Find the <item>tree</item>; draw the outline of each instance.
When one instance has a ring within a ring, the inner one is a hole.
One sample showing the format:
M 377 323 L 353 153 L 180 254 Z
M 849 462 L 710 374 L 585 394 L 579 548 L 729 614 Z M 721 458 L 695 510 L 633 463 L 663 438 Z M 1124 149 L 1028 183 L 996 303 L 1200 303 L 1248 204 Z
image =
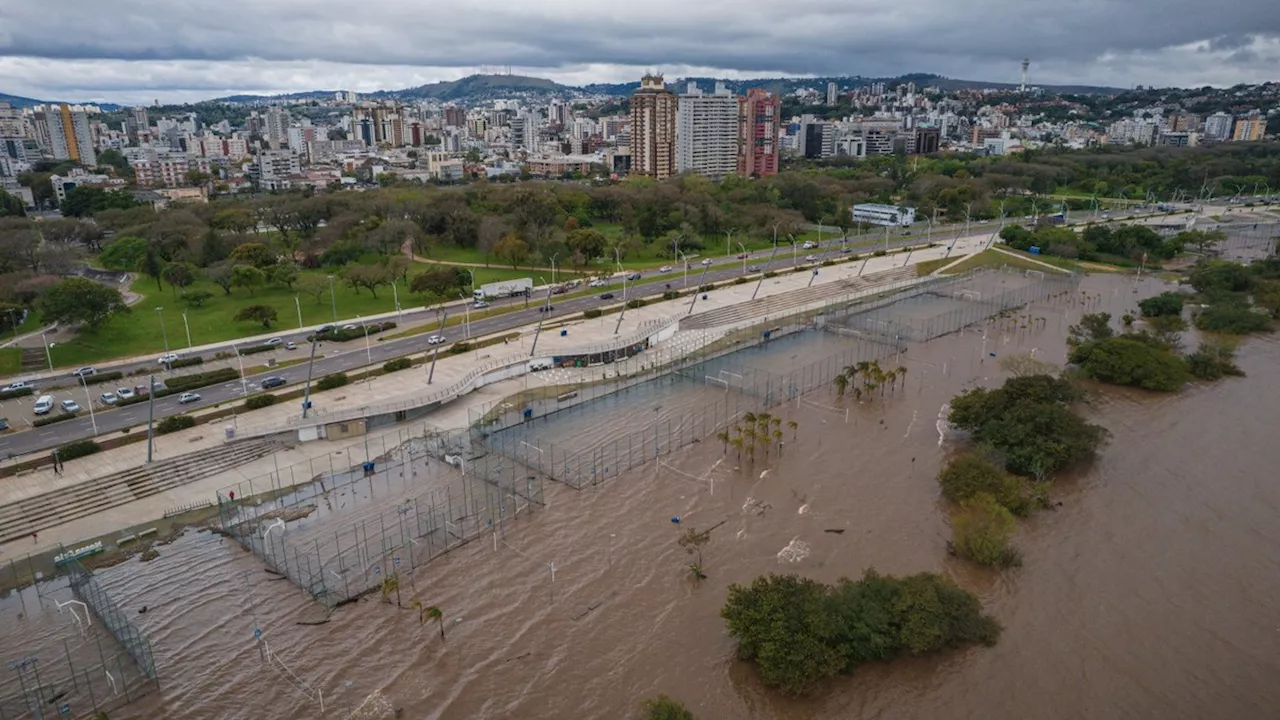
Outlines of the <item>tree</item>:
M 233 284 L 234 276 L 234 264 L 229 260 L 222 260 L 209 266 L 206 271 L 206 276 L 209 280 L 223 289 L 225 295 L 230 295 Z
M 255 304 L 243 307 L 236 314 L 233 319 L 238 322 L 254 322 L 261 323 L 264 328 L 269 328 L 272 322 L 276 321 L 278 316 L 278 312 L 276 308 L 266 305 Z
M 310 295 L 314 297 L 317 304 L 321 303 L 325 293 L 329 291 L 330 283 L 327 278 L 312 274 L 300 276 L 297 281 L 297 290 L 302 293 Z
M 576 229 L 569 233 L 567 241 L 568 246 L 581 261 L 578 266 L 584 266 L 593 259 L 602 255 L 606 246 L 606 238 L 600 232 L 590 229 Z
M 688 555 L 696 555 L 696 563 L 690 565 L 691 574 L 696 581 L 707 578 L 702 572 L 703 564 L 701 550 L 711 540 L 710 531 L 698 532 L 696 528 L 690 527 L 684 531 L 678 540 L 678 545 L 685 550 Z
M 165 266 L 161 273 L 164 280 L 170 283 L 171 287 L 175 289 L 175 294 L 177 289 L 184 289 L 194 283 L 198 276 L 198 269 L 190 263 L 182 262 L 174 262 Z
M 276 265 L 270 272 L 270 278 L 271 282 L 285 287 L 292 291 L 293 285 L 298 279 L 299 273 L 297 266 L 292 263 L 286 262 Z
M 419 611 L 419 620 L 420 626 L 429 620 L 436 620 L 438 624 L 439 632 L 441 639 L 445 640 L 445 635 L 443 627 L 443 614 L 441 609 L 437 606 L 432 605 L 428 606 L 424 605 L 421 601 L 416 599 L 410 604 Z
M 963 502 L 979 495 L 986 495 L 1014 514 L 1024 516 L 1045 502 L 1043 494 L 1038 492 L 1024 479 L 1007 473 L 993 458 L 981 453 L 964 453 L 950 460 L 939 473 L 938 480 L 943 496 L 953 502 Z
M 529 247 L 527 243 L 516 235 L 511 234 L 499 241 L 494 248 L 494 253 L 497 257 L 510 263 L 514 270 L 529 257 Z
M 1079 325 L 1073 325 L 1068 328 L 1069 337 L 1068 342 L 1081 342 L 1105 339 L 1113 336 L 1114 332 L 1109 325 L 1111 317 L 1110 313 L 1089 313 L 1082 316 Z
M 1174 292 L 1164 292 L 1158 295 L 1139 301 L 1138 305 L 1144 317 L 1149 317 L 1180 315 L 1183 309 L 1184 298 L 1182 294 Z
M 216 228 L 236 233 L 246 233 L 256 228 L 257 223 L 251 212 L 243 207 L 230 207 L 218 211 L 213 215 L 211 225 Z
M 249 265 L 259 269 L 264 269 L 276 263 L 277 257 L 265 244 L 253 242 L 242 244 L 234 248 L 229 255 L 230 259 L 239 264 Z
M 961 507 L 952 517 L 953 542 L 952 546 L 958 555 L 983 565 L 1012 567 L 1020 562 L 1019 554 L 1009 544 L 1017 524 L 1011 512 L 988 495 L 981 493 L 962 502 Z
M 196 308 L 203 307 L 205 303 L 213 297 L 213 293 L 202 290 L 199 290 L 183 294 L 183 298 L 189 307 Z
M 266 281 L 266 275 L 262 270 L 250 265 L 234 265 L 231 270 L 231 283 L 237 287 L 243 287 L 253 296 L 257 288 L 262 287 Z
M 41 251 L 41 237 L 29 219 L 13 217 L 0 218 L 0 272 L 15 272 L 21 270 L 40 271 Z
M 390 284 L 392 279 L 391 273 L 385 266 L 377 265 L 355 265 L 347 268 L 342 272 L 343 281 L 356 292 L 361 288 L 367 288 L 375 299 L 376 297 L 376 287 Z
M 1136 335 L 1109 338 L 1081 344 L 1071 350 L 1070 361 L 1078 365 L 1086 376 L 1102 382 L 1168 392 L 1177 391 L 1190 380 L 1190 372 L 1185 361 L 1167 350 L 1139 340 Z
M 410 287 L 412 292 L 420 294 L 430 294 L 442 297 L 453 297 L 460 291 L 461 286 L 458 282 L 458 275 L 452 267 L 436 266 L 414 277 L 411 282 Z
M 642 706 L 645 713 L 645 720 L 694 720 L 694 715 L 681 704 L 665 694 L 660 694 L 657 698 L 646 700 Z
M 117 290 L 84 278 L 68 278 L 49 288 L 42 297 L 40 304 L 45 320 L 67 325 L 84 324 L 92 330 L 98 328 L 113 314 L 128 312 L 128 308 L 121 293 Z
M 127 209 L 141 205 L 128 192 L 121 190 L 115 191 L 85 186 L 80 186 L 72 189 L 65 194 L 65 198 L 59 206 L 61 213 L 66 217 L 87 217 L 99 212 L 110 209 Z
M 135 270 L 155 280 L 157 285 L 158 290 L 162 289 L 162 278 L 165 265 L 153 246 L 149 242 L 146 251 L 139 262 Z

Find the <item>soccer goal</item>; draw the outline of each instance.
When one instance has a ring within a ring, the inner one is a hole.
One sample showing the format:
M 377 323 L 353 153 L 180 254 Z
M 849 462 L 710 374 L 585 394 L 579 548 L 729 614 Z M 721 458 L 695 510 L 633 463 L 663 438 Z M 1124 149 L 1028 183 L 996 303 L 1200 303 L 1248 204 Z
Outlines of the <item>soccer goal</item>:
M 980 291 L 970 290 L 961 290 L 956 292 L 956 296 L 958 299 L 965 300 L 976 301 L 980 302 L 982 298 L 982 294 Z
M 849 421 L 849 408 L 841 408 L 820 404 L 804 398 L 799 398 L 798 405 L 815 409 L 840 416 L 842 416 L 846 425 Z
M 1038 270 L 1027 269 L 1025 272 L 1025 276 L 1029 278 L 1033 278 L 1037 280 L 1043 280 L 1045 277 L 1045 272 Z
M 708 385 L 713 384 L 722 385 L 727 392 L 730 388 L 730 385 L 728 381 L 719 377 L 708 375 L 704 375 L 704 383 Z

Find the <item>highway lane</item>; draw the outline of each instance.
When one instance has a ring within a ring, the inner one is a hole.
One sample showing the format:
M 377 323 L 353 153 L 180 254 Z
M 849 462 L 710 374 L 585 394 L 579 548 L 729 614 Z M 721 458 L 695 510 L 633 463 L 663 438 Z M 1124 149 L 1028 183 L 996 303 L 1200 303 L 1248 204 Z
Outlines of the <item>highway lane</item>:
M 396 357 L 429 350 L 426 338 L 433 333 L 425 332 L 411 337 L 380 342 L 372 335 L 367 350 L 363 340 L 319 343 L 313 378 L 382 363 Z M 305 384 L 308 365 L 303 363 L 283 368 L 269 370 L 245 378 L 197 390 L 202 400 L 183 406 L 175 394 L 154 401 L 154 420 L 238 399 L 261 390 L 261 380 L 271 375 L 285 378 L 290 388 Z M 707 270 L 704 282 L 722 282 L 744 274 L 755 274 L 750 268 L 763 270 L 788 268 L 810 254 L 823 258 L 840 258 L 840 237 L 825 238 L 820 247 L 809 251 L 781 242 L 771 265 L 767 262 L 774 250 L 755 251 L 745 258 L 706 255 L 714 261 Z M 39 452 L 70 441 L 93 436 L 93 420 L 84 412 L 77 419 L 0 436 L 0 458 Z M 546 321 L 569 316 L 590 308 L 620 304 L 623 296 L 621 277 L 613 277 L 607 286 L 582 297 L 552 296 L 553 311 L 546 314 Z M 536 308 L 547 301 L 545 292 L 527 299 L 527 307 L 470 322 L 469 337 L 477 337 L 536 323 L 541 315 Z M 128 428 L 142 429 L 147 421 L 148 403 L 140 403 L 122 408 L 98 411 L 95 418 L 99 435 Z M 674 265 L 670 272 L 643 271 L 640 280 L 626 285 L 628 298 L 660 294 L 668 284 L 673 289 L 684 289 L 686 281 L 683 265 Z M 892 249 L 926 241 L 926 236 L 916 228 L 890 230 L 888 248 Z M 877 236 L 848 237 L 845 245 L 860 253 L 883 248 L 883 231 Z M 296 354 L 310 353 L 310 346 L 304 341 L 309 331 L 280 332 L 282 340 L 299 342 Z M 949 243 L 963 234 L 963 226 L 931 233 L 934 243 Z M 696 286 L 704 273 L 698 257 L 691 257 L 687 278 L 688 287 Z M 99 393 L 142 380 L 138 377 L 89 387 L 95 398 Z M 454 325 L 441 332 L 450 344 L 465 338 L 462 325 Z M 526 305 L 526 298 L 519 297 L 492 301 L 491 308 Z M 40 386 L 72 385 L 77 379 L 70 375 L 40 381 Z M 136 368 L 161 369 L 155 361 L 111 367 L 127 373 Z M 83 390 L 67 388 L 57 393 L 59 399 L 72 398 L 83 404 Z M 971 224 L 970 233 L 995 231 L 997 222 Z M 463 311 L 460 304 L 447 308 L 453 318 Z M 598 296 L 610 291 L 616 298 L 605 301 Z M 197 372 L 197 368 L 184 368 L 172 374 Z M 419 309 L 416 313 L 435 313 L 434 309 Z M 9 416 L 10 423 L 22 422 L 20 418 Z

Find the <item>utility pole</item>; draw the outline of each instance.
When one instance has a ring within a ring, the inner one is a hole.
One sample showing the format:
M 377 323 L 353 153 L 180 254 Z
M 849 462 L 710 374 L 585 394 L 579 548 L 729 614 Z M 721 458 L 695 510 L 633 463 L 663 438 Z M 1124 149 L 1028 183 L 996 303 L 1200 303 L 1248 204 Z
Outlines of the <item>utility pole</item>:
M 146 461 L 149 465 L 153 460 L 154 419 L 154 374 L 148 374 L 148 420 L 147 443 L 147 459 Z
M 777 251 L 776 243 L 774 249 L 771 254 L 770 258 L 765 267 L 762 271 L 755 290 L 753 291 L 752 300 L 756 299 L 756 297 L 761 286 L 766 273 L 771 266 Z
M 533 357 L 536 350 L 537 343 L 544 320 L 551 310 L 552 288 L 548 287 L 546 300 L 544 306 L 545 310 L 541 314 L 531 346 L 530 357 Z
M 313 374 L 314 362 L 318 343 L 313 334 L 311 344 L 311 350 L 309 359 L 307 376 L 304 388 L 304 398 L 302 404 L 302 418 L 306 420 L 311 404 L 309 398 L 311 385 Z

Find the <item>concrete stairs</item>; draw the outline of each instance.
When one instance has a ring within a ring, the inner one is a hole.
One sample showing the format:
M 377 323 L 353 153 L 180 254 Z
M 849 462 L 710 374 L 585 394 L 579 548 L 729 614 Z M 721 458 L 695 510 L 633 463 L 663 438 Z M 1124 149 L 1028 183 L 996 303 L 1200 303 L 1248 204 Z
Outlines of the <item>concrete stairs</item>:
M 882 285 L 917 278 L 918 274 L 914 264 L 902 267 L 783 293 L 696 314 L 681 322 L 681 329 L 709 328 L 728 325 L 768 315 L 775 315 L 797 309 L 809 304 L 833 299 Z
M 227 469 L 261 458 L 282 448 L 278 443 L 263 441 L 247 441 L 224 445 L 130 469 L 61 489 L 40 494 L 0 507 L 0 544 L 28 537 L 32 534 L 118 506 L 212 476 Z

